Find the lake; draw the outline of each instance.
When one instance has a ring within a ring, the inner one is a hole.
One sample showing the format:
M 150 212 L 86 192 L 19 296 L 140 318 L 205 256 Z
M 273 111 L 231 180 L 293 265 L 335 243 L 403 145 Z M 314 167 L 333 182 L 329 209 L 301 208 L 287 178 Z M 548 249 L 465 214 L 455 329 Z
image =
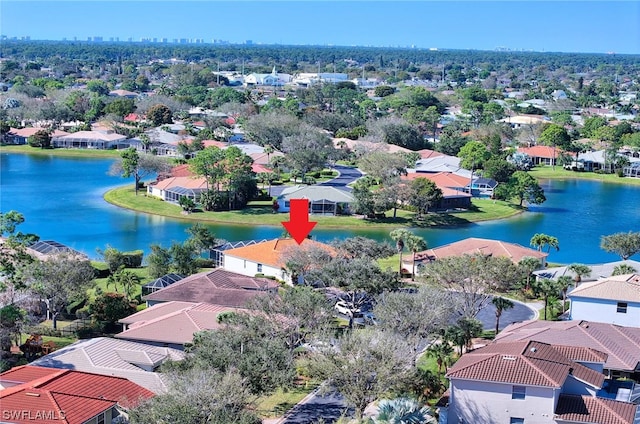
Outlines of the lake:
M 185 230 L 191 226 L 191 222 L 129 211 L 110 205 L 102 199 L 103 194 L 111 188 L 125 184 L 131 184 L 134 180 L 106 175 L 112 159 L 66 158 L 48 156 L 2 153 L 0 157 L 0 211 L 17 210 L 25 216 L 25 222 L 18 227 L 20 231 L 38 234 L 43 240 L 55 240 L 85 253 L 94 259 L 99 257 L 96 251 L 110 245 L 120 250 L 142 249 L 147 252 L 151 243 L 169 247 L 173 241 L 184 241 L 187 237 Z M 415 229 L 415 233 L 425 238 L 431 248 L 470 237 L 491 238 L 529 246 L 529 239 L 536 233 L 544 233 L 558 237 L 561 251 L 551 251 L 549 262 L 560 263 L 578 262 L 592 264 L 618 260 L 617 256 L 603 251 L 599 248 L 600 236 L 617 232 L 640 231 L 640 187 L 620 184 L 609 184 L 585 180 L 546 180 L 541 183 L 547 197 L 545 204 L 531 207 L 529 211 L 508 219 L 467 225 L 455 228 Z M 216 236 L 230 241 L 279 237 L 283 231 L 282 227 L 260 226 L 257 221 L 254 226 L 241 226 L 224 224 L 206 224 Z M 316 227 L 312 234 L 317 240 L 324 241 L 360 235 L 380 240 L 390 241 L 387 230 L 374 229 L 352 230 L 325 229 Z M 635 255 L 633 259 L 640 260 L 640 255 Z

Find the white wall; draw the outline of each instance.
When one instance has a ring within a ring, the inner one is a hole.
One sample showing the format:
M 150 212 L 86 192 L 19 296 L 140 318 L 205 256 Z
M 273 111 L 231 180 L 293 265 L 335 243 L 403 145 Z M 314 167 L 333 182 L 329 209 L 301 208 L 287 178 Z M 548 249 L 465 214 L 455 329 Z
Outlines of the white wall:
M 583 395 L 595 396 L 597 392 L 597 389 L 593 388 L 578 380 L 571 375 L 567 377 L 562 388 L 562 393 L 566 394 Z
M 617 301 L 600 299 L 593 299 L 576 297 L 571 299 L 571 303 L 570 316 L 572 320 L 582 320 L 595 321 L 619 325 L 623 326 L 640 327 L 640 303 L 627 302 L 627 313 L 617 313 Z
M 262 271 L 258 271 L 258 263 L 225 254 L 223 268 L 228 271 L 248 276 L 254 277 L 256 274 L 261 273 L 267 276 L 271 276 L 281 280 L 286 280 L 286 277 L 281 269 L 271 266 L 263 264 L 262 267 Z
M 449 424 L 484 424 L 509 423 L 511 417 L 524 418 L 527 424 L 556 424 L 553 418 L 555 408 L 559 394 L 559 389 L 536 387 L 527 386 L 525 399 L 521 400 L 511 399 L 512 393 L 512 384 L 492 383 L 451 379 L 451 393 L 448 420 Z

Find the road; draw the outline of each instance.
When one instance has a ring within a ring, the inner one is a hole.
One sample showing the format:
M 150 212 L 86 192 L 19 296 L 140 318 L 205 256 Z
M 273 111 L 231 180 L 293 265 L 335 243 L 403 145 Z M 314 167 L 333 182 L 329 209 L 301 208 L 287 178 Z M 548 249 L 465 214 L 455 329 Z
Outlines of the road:
M 347 416 L 353 416 L 353 411 L 347 407 L 341 395 L 336 392 L 331 392 L 319 395 L 317 391 L 307 398 L 306 402 L 297 404 L 294 408 L 291 409 L 282 423 L 287 424 L 308 424 L 318 422 L 321 418 L 323 423 L 329 424 L 337 421 L 347 411 Z

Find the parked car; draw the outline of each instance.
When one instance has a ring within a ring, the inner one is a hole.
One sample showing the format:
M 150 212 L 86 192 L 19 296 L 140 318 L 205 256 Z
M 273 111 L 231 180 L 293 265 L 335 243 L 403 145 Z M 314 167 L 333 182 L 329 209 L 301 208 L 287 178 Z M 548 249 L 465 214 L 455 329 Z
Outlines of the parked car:
M 360 308 L 354 308 L 347 302 L 343 300 L 338 300 L 334 306 L 334 308 L 338 313 L 351 317 L 360 312 Z

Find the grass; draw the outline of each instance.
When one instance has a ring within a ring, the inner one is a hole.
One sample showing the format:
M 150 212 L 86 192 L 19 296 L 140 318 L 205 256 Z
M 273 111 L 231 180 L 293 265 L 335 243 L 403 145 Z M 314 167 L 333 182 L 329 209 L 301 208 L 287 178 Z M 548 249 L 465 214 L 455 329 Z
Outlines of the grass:
M 286 390 L 280 388 L 275 392 L 267 396 L 263 396 L 258 399 L 256 403 L 256 411 L 262 418 L 272 418 L 281 416 L 288 411 L 316 388 L 318 384 L 304 383 L 303 384 L 299 384 L 290 389 Z
M 560 165 L 554 168 L 550 166 L 540 166 L 532 169 L 529 173 L 533 176 L 539 179 L 579 179 L 599 181 L 610 183 L 636 185 L 640 186 L 640 178 L 628 178 L 620 177 L 615 174 L 603 174 L 591 172 L 577 172 L 563 169 Z
M 79 149 L 68 149 L 64 148 L 46 149 L 35 148 L 28 145 L 2 145 L 0 148 L 0 153 L 18 153 L 40 155 L 63 157 L 75 157 L 98 158 L 115 158 L 120 157 L 120 151 L 114 150 Z
M 321 216 L 311 215 L 311 220 L 326 228 L 378 228 L 415 227 L 456 226 L 481 221 L 505 218 L 519 213 L 523 209 L 506 202 L 483 199 L 474 199 L 472 210 L 447 213 L 429 213 L 419 220 L 413 212 L 402 210 L 397 210 L 397 217 L 393 219 L 391 211 L 387 213 L 387 217 L 378 219 L 364 219 L 358 216 Z M 280 226 L 282 221 L 287 221 L 288 215 L 274 213 L 270 202 L 250 202 L 245 209 L 238 211 L 207 212 L 198 211 L 185 216 L 180 206 L 149 196 L 143 191 L 136 195 L 132 184 L 108 191 L 104 196 L 106 201 L 117 206 L 141 212 L 188 221 L 215 222 L 236 225 L 247 225 L 247 223 L 256 221 L 247 217 L 259 217 L 261 225 Z
M 70 337 L 42 336 L 43 342 L 47 342 L 50 341 L 55 343 L 56 349 L 60 349 L 69 345 L 76 342 L 78 339 Z M 23 333 L 21 335 L 21 340 L 23 343 L 27 340 L 30 335 L 31 334 Z

